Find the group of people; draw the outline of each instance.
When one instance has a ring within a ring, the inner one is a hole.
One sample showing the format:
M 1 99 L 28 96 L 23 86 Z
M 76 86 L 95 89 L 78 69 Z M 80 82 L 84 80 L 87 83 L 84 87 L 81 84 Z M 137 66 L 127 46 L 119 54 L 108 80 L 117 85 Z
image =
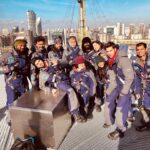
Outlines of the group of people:
M 92 118 L 92 112 L 94 108 L 99 112 L 101 111 L 101 107 L 104 103 L 104 110 L 105 122 L 103 126 L 104 128 L 108 128 L 115 123 L 116 127 L 115 131 L 109 133 L 108 138 L 115 140 L 124 136 L 124 134 L 127 128 L 127 119 L 134 122 L 133 111 L 131 104 L 131 95 L 135 95 L 135 99 L 138 99 L 141 112 L 143 116 L 142 126 L 135 127 L 137 131 L 144 131 L 150 129 L 150 120 L 149 116 L 150 108 L 150 55 L 149 55 L 146 43 L 138 43 L 136 46 L 136 50 L 137 56 L 136 61 L 132 62 L 128 57 L 126 53 L 120 49 L 118 45 L 112 42 L 104 44 L 99 41 L 93 41 L 88 37 L 83 38 L 81 47 L 79 47 L 77 40 L 75 36 L 70 36 L 68 39 L 68 44 L 66 49 L 63 48 L 62 39 L 58 37 L 54 39 L 54 45 L 49 45 L 46 49 L 44 37 L 40 36 L 35 38 L 34 45 L 30 50 L 26 47 L 27 43 L 26 39 L 16 39 L 14 42 L 13 49 L 2 56 L 2 60 L 0 64 L 0 73 L 5 74 L 6 89 L 7 97 L 7 108 L 20 96 L 29 90 L 28 79 L 31 80 L 32 88 L 36 90 L 42 90 L 46 91 L 49 89 L 54 94 L 56 94 L 58 88 L 63 91 L 68 95 L 68 108 L 72 116 L 76 122 L 83 123 Z

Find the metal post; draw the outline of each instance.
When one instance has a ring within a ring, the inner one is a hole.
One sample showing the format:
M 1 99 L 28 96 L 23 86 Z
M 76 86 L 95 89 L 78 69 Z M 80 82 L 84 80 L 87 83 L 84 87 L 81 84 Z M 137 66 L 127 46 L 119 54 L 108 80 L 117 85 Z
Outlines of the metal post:
M 78 0 L 78 2 L 80 6 L 80 44 L 84 36 L 85 38 L 86 35 L 86 20 L 85 7 L 85 0 Z

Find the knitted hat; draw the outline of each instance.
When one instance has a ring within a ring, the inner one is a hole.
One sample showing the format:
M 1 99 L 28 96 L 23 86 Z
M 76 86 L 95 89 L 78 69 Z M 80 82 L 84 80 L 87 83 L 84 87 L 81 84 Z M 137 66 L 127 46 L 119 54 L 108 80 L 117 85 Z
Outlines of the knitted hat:
M 54 44 L 62 44 L 62 39 L 58 37 L 54 39 Z
M 40 57 L 35 57 L 31 60 L 32 66 L 33 64 L 36 68 L 35 62 L 38 60 L 45 61 Z
M 15 49 L 16 48 L 18 44 L 23 44 L 23 45 L 27 44 L 27 41 L 23 39 L 19 39 L 15 41 L 14 44 Z
M 74 63 L 77 65 L 80 64 L 85 63 L 85 58 L 82 56 L 77 56 L 75 59 Z
M 96 64 L 99 64 L 101 62 L 105 62 L 105 60 L 102 56 L 98 56 L 95 58 Z

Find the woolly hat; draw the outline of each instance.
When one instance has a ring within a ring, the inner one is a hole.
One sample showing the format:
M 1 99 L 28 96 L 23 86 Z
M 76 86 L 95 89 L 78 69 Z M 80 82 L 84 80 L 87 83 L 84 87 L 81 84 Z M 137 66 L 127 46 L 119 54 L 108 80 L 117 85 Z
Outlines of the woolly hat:
M 105 60 L 102 56 L 98 56 L 95 58 L 96 64 L 99 64 L 101 62 L 105 62 Z
M 91 39 L 88 37 L 84 37 L 82 41 L 83 45 L 85 43 L 90 43 L 91 45 Z
M 23 44 L 23 45 L 27 44 L 27 41 L 23 39 L 17 39 L 14 43 L 14 47 L 16 48 L 18 44 Z
M 45 61 L 40 57 L 35 57 L 31 60 L 32 66 L 33 64 L 36 68 L 35 62 L 38 60 Z
M 62 39 L 58 37 L 54 39 L 54 44 L 62 44 Z
M 77 65 L 80 64 L 85 63 L 85 58 L 82 56 L 77 56 L 75 59 L 74 63 Z

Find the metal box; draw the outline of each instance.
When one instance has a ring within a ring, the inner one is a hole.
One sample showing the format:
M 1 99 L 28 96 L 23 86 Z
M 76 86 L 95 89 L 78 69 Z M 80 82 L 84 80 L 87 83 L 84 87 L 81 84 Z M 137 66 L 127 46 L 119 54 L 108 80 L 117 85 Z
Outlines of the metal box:
M 51 92 L 47 93 L 43 92 L 45 91 L 31 91 L 27 92 L 13 103 L 10 107 L 10 114 L 12 125 L 12 130 L 15 138 L 16 137 L 25 138 L 29 136 L 34 136 L 38 138 L 42 145 L 46 147 L 51 147 L 57 149 L 71 126 L 71 118 L 68 112 L 67 98 L 65 93 L 59 90 L 58 91 L 54 96 Z

